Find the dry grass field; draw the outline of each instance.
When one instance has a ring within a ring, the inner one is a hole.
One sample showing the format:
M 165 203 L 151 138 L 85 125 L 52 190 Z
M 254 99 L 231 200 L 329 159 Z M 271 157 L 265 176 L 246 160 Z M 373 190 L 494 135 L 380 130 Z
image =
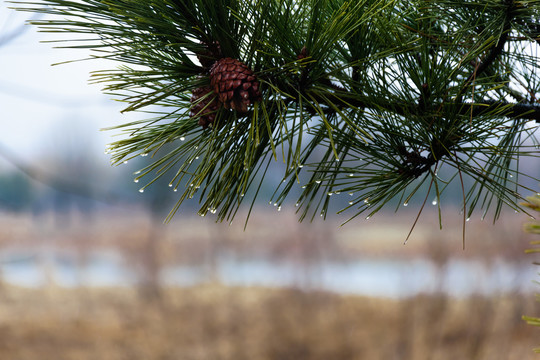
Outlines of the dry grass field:
M 455 299 L 444 297 L 417 297 L 400 301 L 285 289 L 223 287 L 216 283 L 184 289 L 165 289 L 160 300 L 145 301 L 132 289 L 59 289 L 31 290 L 5 286 L 0 293 L 0 359 L 25 360 L 84 360 L 221 359 L 226 360 L 291 359 L 425 359 L 438 360 L 451 359 L 520 360 L 538 358 L 531 349 L 540 343 L 540 330 L 523 323 L 521 315 L 534 313 L 538 308 L 530 296 Z
M 29 289 L 0 283 L 0 360 L 15 360 L 271 360 L 392 359 L 435 360 L 518 360 L 539 358 L 532 348 L 540 346 L 540 329 L 528 325 L 521 319 L 523 315 L 539 316 L 540 306 L 532 294 L 510 294 L 496 293 L 487 297 L 475 296 L 456 299 L 446 295 L 420 295 L 403 299 L 384 299 L 287 288 L 237 287 L 225 286 L 212 276 L 213 263 L 220 254 L 231 253 L 242 258 L 275 259 L 307 264 L 323 260 L 344 261 L 351 259 L 383 258 L 398 259 L 426 258 L 442 266 L 450 259 L 480 259 L 488 263 L 495 259 L 532 263 L 535 257 L 523 254 L 533 237 L 521 231 L 522 218 L 507 216 L 495 228 L 488 221 L 472 220 L 468 227 L 466 249 L 462 248 L 460 218 L 447 221 L 444 232 L 428 220 L 419 224 L 406 246 L 403 242 L 414 216 L 384 217 L 340 228 L 338 223 L 330 221 L 299 225 L 294 217 L 282 214 L 254 217 L 245 232 L 241 223 L 231 226 L 213 223 L 207 219 L 179 218 L 165 227 L 143 212 L 121 215 L 95 214 L 91 217 L 75 214 L 66 219 L 57 215 L 23 216 L 4 215 L 0 217 L 0 256 L 7 249 L 25 249 L 39 256 L 58 252 L 83 263 L 96 250 L 110 249 L 122 255 L 126 265 L 138 270 L 139 286 L 102 288 L 82 285 L 66 289 L 55 284 L 54 277 L 42 287 Z M 198 285 L 182 288 L 170 288 L 154 282 L 161 268 L 173 264 L 207 267 L 211 276 Z

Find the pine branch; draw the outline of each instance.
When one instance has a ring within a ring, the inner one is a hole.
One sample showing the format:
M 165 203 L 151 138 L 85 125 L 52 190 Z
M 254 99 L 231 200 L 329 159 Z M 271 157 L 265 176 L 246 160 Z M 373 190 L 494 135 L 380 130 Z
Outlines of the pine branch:
M 407 204 L 417 196 L 424 200 L 434 191 L 438 202 L 452 182 L 459 182 L 467 217 L 477 208 L 495 208 L 495 219 L 504 204 L 517 210 L 523 178 L 540 179 L 518 168 L 520 157 L 538 157 L 536 133 L 529 121 L 540 123 L 540 109 L 536 95 L 540 78 L 539 59 L 522 51 L 523 47 L 537 44 L 536 20 L 540 11 L 540 0 L 521 2 L 505 0 L 486 2 L 365 0 L 354 2 L 335 0 L 259 0 L 253 1 L 227 0 L 97 1 L 38 0 L 18 3 L 29 11 L 48 14 L 54 18 L 32 22 L 46 32 L 74 32 L 82 37 L 76 47 L 93 50 L 91 56 L 120 62 L 120 68 L 93 73 L 93 80 L 126 103 L 125 112 L 152 108 L 151 118 L 115 127 L 126 135 L 109 146 L 115 164 L 150 154 L 153 160 L 134 179 L 151 178 L 141 190 L 168 175 L 172 190 L 183 190 L 171 216 L 185 200 L 199 198 L 201 215 L 216 214 L 218 220 L 232 220 L 245 199 L 252 196 L 250 210 L 267 183 L 278 177 L 272 202 L 279 207 L 293 194 L 300 193 L 297 203 L 301 219 L 319 214 L 326 217 L 333 194 L 344 192 L 353 194 L 347 208 L 354 211 L 353 218 L 367 211 L 367 218 L 396 201 Z M 282 179 L 273 167 L 281 161 Z

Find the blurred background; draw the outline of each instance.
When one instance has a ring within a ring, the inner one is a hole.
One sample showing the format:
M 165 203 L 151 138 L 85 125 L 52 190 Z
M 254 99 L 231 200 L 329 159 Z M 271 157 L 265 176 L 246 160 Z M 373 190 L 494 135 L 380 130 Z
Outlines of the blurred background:
M 293 203 L 278 210 L 264 200 L 272 194 L 263 194 L 245 231 L 242 213 L 233 224 L 218 224 L 210 217 L 197 217 L 195 204 L 186 204 L 169 224 L 162 223 L 177 198 L 167 185 L 157 183 L 141 194 L 132 174 L 151 160 L 142 158 L 114 168 L 104 151 L 115 132 L 100 130 L 139 118 L 145 114 L 120 114 L 121 106 L 88 82 L 90 72 L 116 65 L 95 60 L 50 66 L 55 63 L 86 58 L 83 50 L 52 49 L 60 44 L 43 43 L 57 38 L 24 24 L 30 15 L 9 10 L 6 1 L 0 7 L 0 103 L 2 127 L 0 134 L 0 354 L 2 359 L 428 359 L 535 359 L 532 348 L 540 344 L 539 331 L 523 322 L 522 315 L 537 315 L 534 256 L 523 253 L 535 238 L 521 230 L 528 217 L 508 210 L 495 225 L 490 219 L 472 218 L 467 223 L 465 250 L 462 243 L 462 220 L 457 201 L 445 203 L 443 229 L 439 230 L 436 207 L 425 211 L 407 244 L 403 244 L 420 207 L 413 204 L 405 209 L 341 225 L 348 217 L 331 216 L 325 221 L 298 223 Z M 531 162 L 524 165 L 540 174 L 540 164 Z

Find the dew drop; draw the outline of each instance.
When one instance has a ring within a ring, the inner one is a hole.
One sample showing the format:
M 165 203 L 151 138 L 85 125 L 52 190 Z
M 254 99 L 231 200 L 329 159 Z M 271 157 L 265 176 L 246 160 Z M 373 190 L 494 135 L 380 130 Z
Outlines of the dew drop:
M 347 176 L 352 177 L 355 175 L 351 173 Z
M 246 194 L 242 193 L 241 192 L 240 197 L 244 197 L 245 195 Z M 198 187 L 197 186 L 197 188 L 198 188 Z
M 437 200 L 436 199 L 432 201 L 432 205 L 434 206 L 437 205 Z
M 409 206 L 408 205 L 408 202 L 406 202 L 402 205 L 405 207 Z
M 122 162 L 124 163 L 122 164 L 127 164 L 129 162 L 126 160 Z
M 169 183 L 168 186 L 171 187 L 173 186 L 173 183 Z
M 180 137 L 180 141 L 185 141 L 185 137 L 181 136 L 183 137 Z
M 177 192 L 178 189 L 176 188 L 172 191 Z
M 305 185 L 300 188 L 304 189 L 306 188 L 306 185 Z
M 277 210 L 278 212 L 281 211 L 281 206 L 277 207 Z
M 215 214 L 217 212 L 216 208 L 212 208 L 211 210 L 210 208 L 210 212 L 213 214 Z
M 133 182 L 138 183 L 139 181 L 139 179 L 137 178 L 133 180 L 135 181 Z
M 315 182 L 318 184 L 322 183 L 321 182 L 321 180 L 316 180 Z
M 470 217 L 468 217 L 467 219 L 466 217 L 466 222 L 469 222 L 470 221 Z
M 297 167 L 302 168 L 305 166 L 301 164 Z
M 365 198 L 367 199 L 364 199 L 364 203 L 368 204 L 369 202 L 369 198 Z
M 349 201 L 348 203 L 349 205 L 353 205 L 354 203 L 354 201 Z
M 326 194 L 329 196 L 332 196 L 333 194 L 334 193 L 330 192 Z
M 297 203 L 296 202 L 295 207 L 298 207 L 299 205 L 299 203 Z
M 134 173 L 136 175 L 137 175 L 141 173 L 141 170 L 139 170 Z
M 349 196 L 353 196 L 355 194 L 353 192 L 349 192 L 348 194 Z
M 143 193 L 144 192 L 144 188 L 142 188 L 138 190 L 140 191 L 138 192 Z
M 278 207 L 276 206 L 279 204 L 275 203 L 273 205 L 274 207 Z
M 364 219 L 369 220 L 371 216 L 368 216 Z

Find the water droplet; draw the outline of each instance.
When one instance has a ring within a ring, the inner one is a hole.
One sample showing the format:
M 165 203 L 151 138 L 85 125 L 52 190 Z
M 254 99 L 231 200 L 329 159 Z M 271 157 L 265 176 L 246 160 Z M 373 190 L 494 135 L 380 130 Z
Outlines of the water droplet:
M 141 170 L 139 170 L 134 173 L 136 175 L 137 175 L 141 173 Z
M 127 164 L 129 162 L 126 160 L 122 162 L 125 164 Z
M 173 183 L 169 183 L 168 186 L 171 187 L 173 186 Z
M 299 205 L 299 203 L 297 203 L 296 202 L 295 207 L 298 207 Z
M 354 203 L 354 201 L 349 201 L 348 203 L 349 205 L 353 205 Z
M 177 192 L 178 189 L 176 188 L 172 191 Z
M 352 177 L 355 175 L 351 173 L 347 176 Z
M 138 183 L 139 181 L 139 179 L 137 178 L 133 180 L 135 181 L 133 182 Z
M 297 167 L 302 168 L 305 166 L 301 164 Z
M 365 204 L 369 203 L 369 198 L 365 198 L 367 199 L 364 199 L 364 203 L 367 203 Z
M 470 221 L 470 217 L 468 217 L 467 219 L 466 217 L 466 222 L 469 222 Z
M 199 158 L 199 156 L 198 156 L 194 159 L 198 160 Z
M 142 188 L 138 190 L 140 191 L 138 192 L 143 193 L 144 192 L 144 188 Z
M 148 156 L 148 153 L 141 153 L 140 155 L 141 157 L 145 157 Z
M 329 196 L 332 196 L 333 194 L 334 193 L 330 192 L 326 194 Z
M 334 193 L 337 195 L 338 195 L 342 192 L 339 190 Z
M 245 195 L 246 194 L 242 193 L 241 192 L 240 197 L 244 197 Z M 199 188 L 198 186 L 197 188 Z
M 509 174 L 509 177 L 511 178 L 515 177 L 511 174 Z
M 273 206 L 275 207 L 279 204 L 276 203 L 274 203 Z
M 281 211 L 281 207 L 280 205 L 277 209 L 278 212 Z
M 355 194 L 353 192 L 349 192 L 348 194 L 349 196 L 353 196 Z
M 217 212 L 216 208 L 212 208 L 211 210 L 210 208 L 210 212 L 213 214 L 215 214 Z
M 285 179 L 284 178 L 282 182 L 285 183 L 288 181 Z
M 316 180 L 315 182 L 318 184 L 322 183 L 321 182 L 321 180 Z
M 371 216 L 368 216 L 364 219 L 369 220 Z
M 402 205 L 405 207 L 409 206 L 408 205 L 408 202 L 406 202 Z
M 306 188 L 306 185 L 305 185 L 300 188 L 304 189 Z
M 206 214 L 202 213 L 197 214 L 202 217 L 205 217 Z
M 183 137 L 180 137 L 180 141 L 185 141 L 185 137 L 181 136 Z
M 437 201 L 435 198 L 432 202 L 433 207 L 434 206 L 437 205 Z

